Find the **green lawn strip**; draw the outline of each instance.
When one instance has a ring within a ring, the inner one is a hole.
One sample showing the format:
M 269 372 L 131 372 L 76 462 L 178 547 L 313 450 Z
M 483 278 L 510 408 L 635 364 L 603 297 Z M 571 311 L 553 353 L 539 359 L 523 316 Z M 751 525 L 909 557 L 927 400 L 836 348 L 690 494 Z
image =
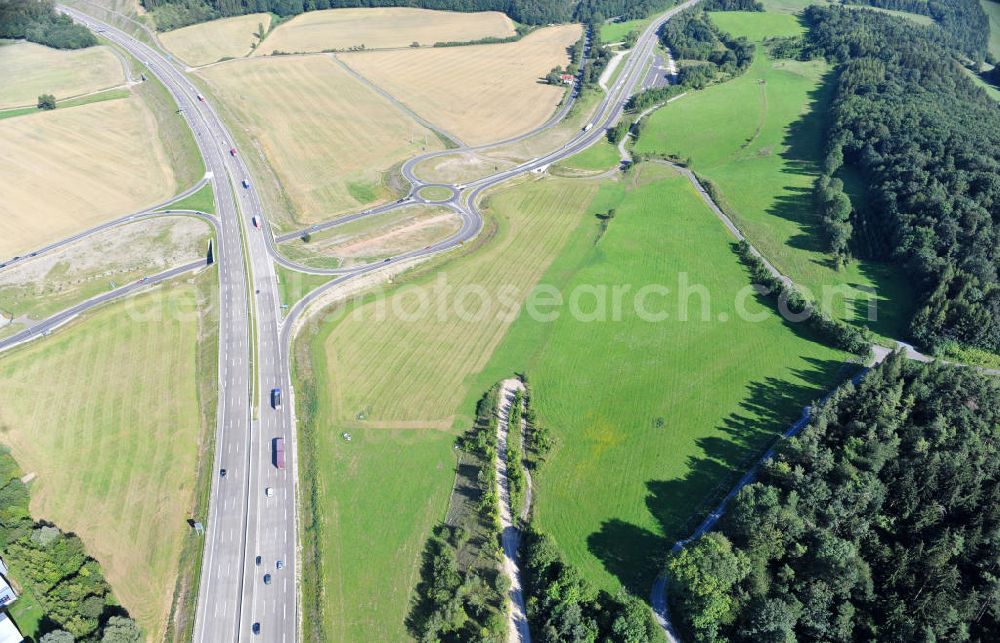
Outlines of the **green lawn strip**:
M 433 201 L 441 201 L 449 199 L 453 194 L 450 189 L 438 186 L 423 187 L 419 192 L 419 196 L 425 199 Z
M 154 115 L 157 125 L 158 137 L 162 142 L 174 173 L 176 184 L 183 188 L 192 185 L 202 178 L 206 171 L 203 158 L 196 144 L 191 129 L 179 111 L 178 105 L 162 83 L 148 70 L 144 70 L 147 80 L 134 86 L 134 91 L 143 99 Z
M 812 185 L 822 153 L 825 116 L 833 80 L 824 61 L 772 61 L 759 45 L 753 64 L 746 74 L 731 81 L 694 93 L 651 114 L 635 148 L 641 154 L 675 156 L 715 186 L 721 205 L 749 240 L 779 269 L 821 302 L 827 296 L 832 316 L 865 325 L 885 338 L 903 335 L 910 314 L 911 290 L 904 275 L 885 263 L 856 261 L 838 271 L 828 257 L 812 199 Z M 795 16 L 754 13 L 713 13 L 713 19 L 735 35 L 793 34 L 802 30 Z M 870 293 L 865 288 L 877 291 L 877 320 L 868 321 Z
M 245 268 L 245 286 L 247 301 L 247 310 L 249 326 L 249 346 L 254 347 L 258 346 L 257 336 L 258 332 L 255 300 L 253 290 L 254 277 L 252 263 L 249 256 L 249 250 L 243 214 L 238 199 L 234 199 L 237 209 L 238 223 L 240 230 L 241 251 L 243 255 L 243 261 Z M 250 358 L 252 366 L 251 379 L 251 404 L 254 420 L 257 415 L 260 389 L 259 382 L 259 353 L 251 352 Z M 235 189 L 230 183 L 228 189 Z
M 1000 88 L 985 81 L 980 75 L 963 66 L 963 70 L 976 85 L 980 87 L 993 99 L 1000 102 Z
M 278 282 L 279 302 L 284 311 L 292 307 L 302 298 L 318 287 L 335 277 L 328 275 L 317 275 L 299 272 L 285 267 L 279 264 L 275 264 L 275 271 Z
M 196 192 L 184 198 L 169 204 L 166 209 L 180 210 L 180 209 L 197 211 L 214 214 L 215 212 L 215 205 L 214 194 L 211 183 L 207 183 Z
M 600 40 L 604 43 L 614 43 L 622 41 L 629 32 L 634 31 L 641 31 L 651 22 L 651 18 L 644 18 L 619 22 L 605 23 L 600 28 Z
M 30 589 L 21 585 L 17 600 L 8 608 L 9 615 L 18 627 L 22 635 L 33 640 L 38 640 L 39 636 L 41 623 L 45 616 L 44 610 Z
M 1000 59 L 1000 2 L 993 0 L 979 0 L 988 16 L 990 25 L 989 50 L 996 58 Z
M 85 96 L 59 101 L 56 104 L 56 109 L 63 109 L 105 101 L 126 98 L 131 94 L 127 88 L 115 88 Z M 46 113 L 47 110 L 41 110 L 33 106 L 9 109 L 0 111 L 0 120 L 20 116 L 31 114 L 39 114 Z
M 608 170 L 616 167 L 621 161 L 620 154 L 616 146 L 605 140 L 601 140 L 579 153 L 557 164 L 556 169 L 595 171 L 593 172 Z
M 527 372 L 539 425 L 550 428 L 556 444 L 535 479 L 535 525 L 555 538 L 568 560 L 599 586 L 612 592 L 622 585 L 644 599 L 672 540 L 687 534 L 695 520 L 800 413 L 803 405 L 817 398 L 845 375 L 844 354 L 814 342 L 778 318 L 766 304 L 749 299 L 746 308 L 764 319 L 756 323 L 738 319 L 735 301 L 750 279 L 732 250 L 732 239 L 683 177 L 670 177 L 627 193 L 620 184 L 608 184 L 589 209 L 595 213 L 618 210 L 605 235 L 596 243 L 597 219 L 584 221 L 540 283 L 555 285 L 567 300 L 575 289 L 630 284 L 634 290 L 654 282 L 670 287 L 671 296 L 655 299 L 670 315 L 664 322 L 643 321 L 626 304 L 621 322 L 574 319 L 564 307 L 556 322 L 536 321 L 523 312 L 470 389 L 476 392 L 512 372 Z M 680 322 L 675 294 L 683 277 L 706 288 L 710 296 L 709 321 L 699 321 L 700 297 L 691 298 L 693 319 Z M 471 396 L 461 409 L 473 408 Z

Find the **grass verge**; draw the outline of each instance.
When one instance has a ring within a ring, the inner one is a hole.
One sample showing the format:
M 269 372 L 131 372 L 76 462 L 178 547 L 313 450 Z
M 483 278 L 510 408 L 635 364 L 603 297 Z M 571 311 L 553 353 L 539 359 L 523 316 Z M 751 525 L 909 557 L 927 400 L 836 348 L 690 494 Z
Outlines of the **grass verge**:
M 192 210 L 213 214 L 215 213 L 215 202 L 213 189 L 211 183 L 207 183 L 196 192 L 184 198 L 170 204 L 167 209 L 173 209 L 177 210 L 181 209 Z

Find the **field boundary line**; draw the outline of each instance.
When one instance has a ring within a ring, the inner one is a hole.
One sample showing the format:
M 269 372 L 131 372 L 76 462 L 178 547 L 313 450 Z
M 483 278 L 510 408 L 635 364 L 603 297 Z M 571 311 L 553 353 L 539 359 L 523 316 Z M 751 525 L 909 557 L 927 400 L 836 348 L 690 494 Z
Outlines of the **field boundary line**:
M 352 68 L 335 54 L 330 52 L 329 57 L 358 81 L 387 100 L 423 126 L 457 145 L 458 149 L 469 147 L 458 137 L 435 125 L 418 114 L 403 102 L 375 83 Z

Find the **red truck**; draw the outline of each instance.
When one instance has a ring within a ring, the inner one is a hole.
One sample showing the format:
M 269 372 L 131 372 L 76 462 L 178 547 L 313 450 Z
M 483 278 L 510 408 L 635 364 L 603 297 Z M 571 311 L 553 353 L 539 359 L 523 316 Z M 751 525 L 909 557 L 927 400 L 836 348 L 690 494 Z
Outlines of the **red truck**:
M 281 469 L 285 469 L 285 460 L 284 443 L 283 438 L 277 437 L 273 439 L 273 463 L 276 468 Z

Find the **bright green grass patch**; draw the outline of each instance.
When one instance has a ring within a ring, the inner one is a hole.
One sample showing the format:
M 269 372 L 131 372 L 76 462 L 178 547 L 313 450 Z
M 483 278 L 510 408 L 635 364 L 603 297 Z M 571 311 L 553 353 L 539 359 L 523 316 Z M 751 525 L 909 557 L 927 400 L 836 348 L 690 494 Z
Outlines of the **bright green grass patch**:
M 379 195 L 378 185 L 369 183 L 359 182 L 351 182 L 347 184 L 347 190 L 352 197 L 360 203 L 369 203 L 375 201 Z
M 315 289 L 331 280 L 334 276 L 326 275 L 317 275 L 299 272 L 276 263 L 274 267 L 278 282 L 279 302 L 284 313 L 301 299 Z
M 605 140 L 601 140 L 583 151 L 559 163 L 557 167 L 571 169 L 589 171 L 602 171 L 614 168 L 622 161 L 618 148 Z
M 757 12 L 709 12 L 710 18 L 721 30 L 736 36 L 743 36 L 752 41 L 762 41 L 765 37 L 776 36 L 788 37 L 802 35 L 805 31 L 805 27 L 801 23 L 797 16 L 779 13 Z M 761 53 L 758 47 L 758 55 Z
M 994 100 L 1000 101 L 1000 88 L 997 87 L 985 81 L 980 75 L 969 69 L 963 66 L 962 68 L 968 77 L 972 80 L 974 84 L 980 87 Z
M 406 639 L 404 622 L 410 606 L 410 596 L 417 583 L 422 546 L 434 524 L 444 518 L 454 474 L 453 438 L 452 434 L 430 430 L 394 430 L 365 429 L 352 431 L 352 441 L 347 444 L 336 430 L 323 432 L 318 444 L 318 455 L 325 460 L 322 487 L 327 489 L 321 500 L 324 505 L 324 569 L 335 570 L 335 581 L 325 586 L 327 606 L 352 606 L 350 610 L 332 609 L 325 614 L 328 640 L 360 641 L 364 640 L 399 641 Z
M 71 99 L 56 101 L 57 109 L 64 109 L 109 100 L 127 98 L 130 94 L 129 90 L 125 88 L 116 88 L 89 95 Z M 43 114 L 49 110 L 41 110 L 36 107 L 23 107 L 0 111 L 0 119 L 4 119 L 14 117 L 32 114 Z
M 645 18 L 626 21 L 603 24 L 600 29 L 600 40 L 604 43 L 613 43 L 622 41 L 627 34 L 633 30 L 642 31 L 651 20 L 651 18 Z
M 169 205 L 167 209 L 176 209 L 193 210 L 208 213 L 215 213 L 215 205 L 214 194 L 211 183 L 206 183 L 204 186 L 194 193 Z
M 453 436 L 449 432 L 415 429 L 350 428 L 351 441 L 343 439 L 344 427 L 337 424 L 336 400 L 323 393 L 299 411 L 304 423 L 302 446 L 303 471 L 317 491 L 309 496 L 309 505 L 315 503 L 316 513 L 307 514 L 306 538 L 317 542 L 323 577 L 319 578 L 313 567 L 307 572 L 304 602 L 311 617 L 308 627 L 314 637 L 326 640 L 407 640 L 405 620 L 418 576 L 421 549 L 433 525 L 444 517 L 454 474 Z M 327 381 L 324 375 L 328 370 L 326 344 L 334 325 L 328 325 L 308 341 L 307 368 L 296 359 L 296 380 L 311 373 L 320 374 L 321 380 L 301 386 L 300 390 L 328 391 L 339 383 Z M 314 615 L 315 605 L 322 611 L 322 619 Z M 323 587 L 318 597 L 313 587 Z M 306 555 L 311 557 L 313 550 L 307 546 Z
M 45 614 L 42 607 L 29 589 L 23 587 L 15 603 L 9 607 L 9 615 L 17 625 L 22 635 L 33 640 L 38 640 L 40 626 Z
M 450 198 L 453 194 L 450 189 L 438 186 L 423 187 L 419 192 L 419 196 L 430 201 L 444 201 Z
M 838 272 L 824 250 L 822 233 L 810 193 L 822 155 L 825 118 L 833 84 L 825 61 L 771 61 L 759 47 L 753 65 L 742 77 L 692 94 L 653 113 L 636 146 L 638 152 L 673 155 L 688 161 L 691 168 L 714 183 L 721 191 L 724 203 L 737 225 L 776 267 L 821 300 L 825 293 L 846 291 L 854 303 L 846 304 L 836 296 L 830 314 L 866 325 L 884 336 L 900 336 L 908 322 L 912 297 L 904 277 L 884 263 L 854 262 Z M 761 25 L 774 25 L 773 17 L 766 14 L 745 14 L 740 21 L 726 26 L 736 35 L 765 33 Z M 877 320 L 868 322 L 870 295 L 865 288 L 877 291 Z
M 612 591 L 620 585 L 645 598 L 669 544 L 693 528 L 692 516 L 732 482 L 764 448 L 798 416 L 804 403 L 819 397 L 845 373 L 842 353 L 809 340 L 751 297 L 745 308 L 763 318 L 757 322 L 742 321 L 737 314 L 739 293 L 748 286 L 749 276 L 731 249 L 733 240 L 683 177 L 673 176 L 625 192 L 620 184 L 609 184 L 591 205 L 591 212 L 618 211 L 596 245 L 597 219 L 587 218 L 540 282 L 557 287 L 566 302 L 582 292 L 581 310 L 591 310 L 594 298 L 585 295 L 589 290 L 629 285 L 632 293 L 648 284 L 665 284 L 671 293 L 651 299 L 650 310 L 667 312 L 667 319 L 649 322 L 637 314 L 631 294 L 623 299 L 621 320 L 593 321 L 573 316 L 564 305 L 557 320 L 547 323 L 522 313 L 478 380 L 477 390 L 514 371 L 527 373 L 540 423 L 550 428 L 558 443 L 535 479 L 536 525 L 554 536 L 563 552 L 592 581 Z M 690 319 L 681 322 L 678 292 L 684 279 L 708 293 L 708 316 L 701 321 L 701 296 L 687 297 Z
M 826 6 L 828 3 L 823 0 L 761 0 L 766 12 L 768 13 L 795 14 L 801 13 L 805 8 L 811 5 L 815 5 Z
M 980 0 L 981 4 L 988 15 L 990 26 L 989 51 L 1000 60 L 1000 3 L 992 0 Z

